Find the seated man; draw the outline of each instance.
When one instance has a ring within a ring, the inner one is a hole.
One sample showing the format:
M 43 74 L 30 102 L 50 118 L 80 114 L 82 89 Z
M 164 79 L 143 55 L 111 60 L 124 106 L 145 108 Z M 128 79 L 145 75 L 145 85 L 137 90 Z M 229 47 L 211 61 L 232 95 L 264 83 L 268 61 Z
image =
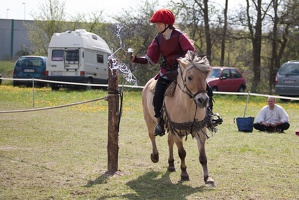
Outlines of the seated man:
M 280 106 L 275 104 L 276 102 L 274 97 L 268 97 L 268 105 L 263 107 L 259 112 L 256 118 L 256 123 L 253 124 L 254 128 L 261 131 L 276 132 L 283 132 L 288 129 L 290 125 L 289 122 L 289 117 L 285 110 Z

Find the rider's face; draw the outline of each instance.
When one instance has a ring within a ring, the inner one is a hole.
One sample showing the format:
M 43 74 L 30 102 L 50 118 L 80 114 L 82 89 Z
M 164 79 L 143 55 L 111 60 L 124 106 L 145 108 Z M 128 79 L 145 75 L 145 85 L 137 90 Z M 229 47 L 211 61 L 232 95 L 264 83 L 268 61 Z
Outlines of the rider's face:
M 166 24 L 158 22 L 155 24 L 158 31 L 159 32 L 161 32 L 165 29 L 166 25 Z

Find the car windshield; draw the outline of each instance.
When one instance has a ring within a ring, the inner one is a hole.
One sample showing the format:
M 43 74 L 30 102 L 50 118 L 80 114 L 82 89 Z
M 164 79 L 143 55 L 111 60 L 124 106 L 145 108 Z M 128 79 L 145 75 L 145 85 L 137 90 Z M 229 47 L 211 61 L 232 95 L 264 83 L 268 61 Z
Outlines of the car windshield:
M 212 70 L 209 76 L 211 78 L 219 78 L 221 71 L 221 69 L 212 69 Z
M 287 63 L 285 64 L 281 67 L 281 68 L 279 72 L 280 75 L 299 75 L 299 63 Z

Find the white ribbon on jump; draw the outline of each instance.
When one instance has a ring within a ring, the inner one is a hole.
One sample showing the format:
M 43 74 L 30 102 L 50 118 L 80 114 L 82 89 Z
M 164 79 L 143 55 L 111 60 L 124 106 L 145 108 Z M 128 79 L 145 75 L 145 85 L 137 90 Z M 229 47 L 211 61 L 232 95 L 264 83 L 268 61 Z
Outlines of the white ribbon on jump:
M 114 56 L 118 51 L 123 49 L 123 45 L 122 40 L 120 34 L 121 29 L 122 27 L 118 25 L 117 26 L 117 32 L 116 34 L 119 39 L 120 43 L 120 47 L 114 52 L 113 52 L 111 56 L 107 59 L 112 61 L 112 66 L 110 66 L 110 70 L 116 70 L 120 71 L 127 82 L 134 83 L 134 86 L 137 86 L 137 80 L 136 78 L 129 68 L 125 63 L 119 63 L 115 57 Z
M 125 63 L 121 63 L 119 64 L 115 58 L 112 58 L 112 67 L 110 67 L 110 70 L 118 70 L 120 71 L 127 82 L 134 83 L 134 86 L 137 86 L 137 80 L 136 78 L 129 68 Z

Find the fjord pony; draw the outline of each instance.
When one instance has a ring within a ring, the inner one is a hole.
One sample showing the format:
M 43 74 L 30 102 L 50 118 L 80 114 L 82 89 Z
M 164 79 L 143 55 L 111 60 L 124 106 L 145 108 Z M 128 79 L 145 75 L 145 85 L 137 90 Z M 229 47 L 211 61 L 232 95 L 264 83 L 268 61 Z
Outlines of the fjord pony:
M 175 171 L 173 152 L 173 146 L 176 144 L 181 162 L 181 181 L 189 180 L 185 162 L 186 152 L 183 145 L 183 137 L 189 134 L 196 139 L 199 153 L 199 161 L 202 166 L 205 184 L 214 186 L 214 180 L 209 177 L 207 163 L 207 159 L 205 151 L 205 142 L 207 138 L 206 129 L 205 127 L 207 122 L 206 111 L 208 105 L 209 99 L 206 93 L 206 79 L 210 69 L 209 61 L 204 57 L 198 57 L 193 51 L 188 51 L 185 57 L 179 59 L 178 75 L 174 92 L 171 96 L 165 96 L 162 112 L 163 117 L 168 134 L 168 141 L 169 153 L 168 162 L 169 164 L 168 171 Z M 155 80 L 151 78 L 148 82 L 142 92 L 142 101 L 144 118 L 146 122 L 149 136 L 151 140 L 152 146 L 151 160 L 156 164 L 159 160 L 159 154 L 156 143 L 156 139 L 154 135 L 154 127 L 157 122 L 154 116 L 153 99 L 153 90 Z

